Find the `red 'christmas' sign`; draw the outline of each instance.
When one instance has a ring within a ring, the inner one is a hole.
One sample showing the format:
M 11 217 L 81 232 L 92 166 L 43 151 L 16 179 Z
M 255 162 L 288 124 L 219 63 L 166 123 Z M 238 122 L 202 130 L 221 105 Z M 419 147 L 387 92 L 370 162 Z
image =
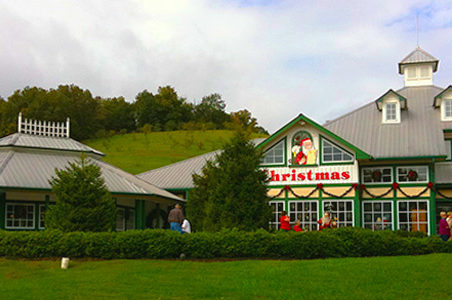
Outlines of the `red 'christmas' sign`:
M 330 181 L 339 180 L 347 180 L 351 178 L 351 175 L 349 171 L 336 172 L 336 171 L 331 172 L 313 171 L 312 170 L 306 171 L 297 171 L 296 169 L 292 169 L 289 173 L 277 174 L 274 170 L 270 171 L 268 170 L 264 170 L 270 178 L 270 182 L 301 181 L 299 182 L 308 181 L 317 181 L 326 180 Z

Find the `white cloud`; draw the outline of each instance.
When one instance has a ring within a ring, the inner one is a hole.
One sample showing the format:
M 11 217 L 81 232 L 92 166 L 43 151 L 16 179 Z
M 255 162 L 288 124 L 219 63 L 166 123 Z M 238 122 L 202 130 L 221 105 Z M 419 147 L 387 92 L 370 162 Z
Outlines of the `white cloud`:
M 388 89 L 401 87 L 402 79 L 397 73 L 397 63 L 416 46 L 415 15 L 420 13 L 421 35 L 421 46 L 441 60 L 435 83 L 441 86 L 450 84 L 452 72 L 451 42 L 452 22 L 452 4 L 448 1 L 245 1 L 203 1 L 199 0 L 145 1 L 105 1 L 13 1 L 0 4 L 0 25 L 4 32 L 0 36 L 0 95 L 7 98 L 14 90 L 35 85 L 51 89 L 59 84 L 74 83 L 104 97 L 122 95 L 132 102 L 137 93 L 145 89 L 153 91 L 160 85 L 171 84 L 184 97 L 194 100 L 213 92 L 222 94 L 230 111 L 248 108 L 263 126 L 273 131 L 301 112 L 320 122 L 330 119 L 376 98 Z

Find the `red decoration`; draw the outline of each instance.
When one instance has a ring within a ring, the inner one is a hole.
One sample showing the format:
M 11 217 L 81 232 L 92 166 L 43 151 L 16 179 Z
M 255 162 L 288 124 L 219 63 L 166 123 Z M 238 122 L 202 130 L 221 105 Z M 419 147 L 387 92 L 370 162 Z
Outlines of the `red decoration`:
M 412 170 L 411 169 L 408 173 L 408 177 L 410 181 L 416 181 L 418 177 L 418 173 L 416 171 Z
M 288 185 L 285 185 L 284 188 L 285 190 L 289 190 L 292 188 Z
M 393 182 L 392 185 L 392 186 L 394 190 L 398 189 L 399 185 L 397 182 Z
M 362 190 L 365 190 L 366 188 L 367 187 L 363 184 L 360 185 L 362 186 L 360 186 Z
M 433 182 L 429 182 L 427 185 L 428 188 L 431 189 L 432 189 L 434 185 Z
M 317 186 L 318 189 L 322 189 L 323 188 L 323 184 L 322 183 L 318 183 Z
M 352 186 L 354 190 L 358 190 L 357 189 L 359 185 L 357 183 L 353 183 Z

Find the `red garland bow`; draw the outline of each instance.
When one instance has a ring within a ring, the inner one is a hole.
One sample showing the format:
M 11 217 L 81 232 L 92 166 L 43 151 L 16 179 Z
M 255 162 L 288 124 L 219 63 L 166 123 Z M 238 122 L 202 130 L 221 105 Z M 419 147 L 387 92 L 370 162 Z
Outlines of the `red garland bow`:
M 284 188 L 286 190 L 290 190 L 291 189 L 289 185 L 285 185 Z
M 399 185 L 397 182 L 393 182 L 392 185 L 392 186 L 394 190 L 398 189 Z
M 366 188 L 367 187 L 363 184 L 360 185 L 362 186 L 360 186 L 362 190 L 365 190 Z
M 354 190 L 357 190 L 358 186 L 358 184 L 357 183 L 353 183 L 352 186 Z
M 427 185 L 428 188 L 431 189 L 432 189 L 434 184 L 432 183 L 434 182 L 429 182 Z
M 317 186 L 318 189 L 322 189 L 323 188 L 323 184 L 322 183 L 318 183 Z

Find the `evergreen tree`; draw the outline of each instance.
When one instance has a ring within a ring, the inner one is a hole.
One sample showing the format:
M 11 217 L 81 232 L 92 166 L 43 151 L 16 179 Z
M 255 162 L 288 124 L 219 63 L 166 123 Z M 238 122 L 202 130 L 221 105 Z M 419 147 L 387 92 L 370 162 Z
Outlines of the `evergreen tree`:
M 105 231 L 110 231 L 114 228 L 116 212 L 115 203 L 106 187 L 101 175 L 100 167 L 90 162 L 86 156 L 82 155 L 81 160 L 71 163 L 70 166 L 62 170 L 56 170 L 56 175 L 50 182 L 52 186 L 52 191 L 57 195 L 57 201 L 55 205 L 51 206 L 46 214 L 45 226 L 49 229 L 58 229 L 65 232 L 80 231 L 90 231 L 94 232 Z
M 217 156 L 215 162 L 208 162 L 201 175 L 193 175 L 195 187 L 187 204 L 187 213 L 192 222 L 195 229 L 209 231 L 217 231 L 223 228 L 236 228 L 249 231 L 267 227 L 271 217 L 271 210 L 268 204 L 267 189 L 266 183 L 267 175 L 259 169 L 261 154 L 247 138 L 244 133 L 238 133 L 224 148 L 223 152 Z

